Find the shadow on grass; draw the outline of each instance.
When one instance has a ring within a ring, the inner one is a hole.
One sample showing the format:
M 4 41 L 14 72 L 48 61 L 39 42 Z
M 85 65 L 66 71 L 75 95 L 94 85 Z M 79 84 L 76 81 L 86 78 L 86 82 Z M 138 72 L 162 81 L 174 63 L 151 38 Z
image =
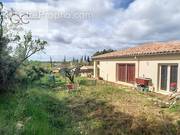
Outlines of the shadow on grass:
M 38 89 L 39 90 L 34 90 L 28 91 L 17 99 L 19 105 L 10 113 L 15 112 L 14 114 L 11 114 L 11 119 L 16 123 L 18 121 L 26 121 L 26 117 L 31 119 L 24 124 L 24 127 L 21 132 L 14 130 L 10 133 L 16 133 L 29 135 L 33 134 L 34 135 L 50 135 L 48 134 L 55 135 L 92 135 L 180 135 L 180 130 L 177 125 L 173 124 L 171 119 L 166 116 L 164 116 L 162 112 L 161 119 L 149 119 L 148 116 L 144 115 L 137 117 L 135 117 L 123 112 L 116 111 L 115 107 L 111 105 L 107 102 L 94 98 L 90 97 L 83 97 L 79 95 L 71 96 L 67 93 L 61 92 L 62 96 L 58 96 L 52 92 Z M 5 126 L 8 127 L 8 124 Z M 13 124 L 11 125 L 17 125 Z
M 137 117 L 135 117 L 123 112 L 115 111 L 115 107 L 104 101 L 93 98 L 83 98 L 79 96 L 68 97 L 60 99 L 60 100 L 55 98 L 51 96 L 44 98 L 49 100 L 44 101 L 46 105 L 45 108 L 48 112 L 49 116 L 49 121 L 52 126 L 60 130 L 62 134 L 87 134 L 92 135 L 90 134 L 97 135 L 178 135 L 179 131 L 178 126 L 173 124 L 171 118 L 161 114 L 161 118 L 153 119 L 149 119 L 148 116 L 144 115 Z M 46 96 L 48 95 L 43 95 Z

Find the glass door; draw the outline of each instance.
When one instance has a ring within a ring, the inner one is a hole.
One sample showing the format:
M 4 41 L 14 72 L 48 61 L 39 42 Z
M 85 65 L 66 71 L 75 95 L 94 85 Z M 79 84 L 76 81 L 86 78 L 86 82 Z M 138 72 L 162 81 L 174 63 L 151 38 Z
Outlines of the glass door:
M 171 91 L 175 91 L 177 90 L 178 74 L 178 65 L 176 64 L 169 64 L 165 65 L 161 65 L 160 68 L 160 90 L 169 91 L 167 92 Z
M 168 72 L 168 66 L 166 65 L 162 65 L 161 68 L 161 76 L 160 74 L 161 78 L 160 85 L 161 90 L 165 90 L 166 92 L 167 88 L 167 84 Z
M 170 69 L 171 67 L 170 72 L 170 90 L 172 91 L 176 91 L 177 89 L 177 85 L 178 75 L 177 77 L 178 73 L 178 65 L 171 65 Z

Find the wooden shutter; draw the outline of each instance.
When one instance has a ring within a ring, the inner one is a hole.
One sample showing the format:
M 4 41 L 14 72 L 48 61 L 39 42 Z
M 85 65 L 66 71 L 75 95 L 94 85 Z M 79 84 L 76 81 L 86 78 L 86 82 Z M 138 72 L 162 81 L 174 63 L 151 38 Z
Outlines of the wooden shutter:
M 127 82 L 130 83 L 134 83 L 135 81 L 135 65 L 133 64 L 127 64 Z
M 118 81 L 126 82 L 126 64 L 118 64 Z

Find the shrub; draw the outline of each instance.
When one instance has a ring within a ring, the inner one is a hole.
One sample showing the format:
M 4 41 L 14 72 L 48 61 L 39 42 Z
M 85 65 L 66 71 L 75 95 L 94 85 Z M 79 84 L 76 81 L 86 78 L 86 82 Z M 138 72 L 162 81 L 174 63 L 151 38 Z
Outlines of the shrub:
M 60 74 L 63 76 L 68 78 L 71 83 L 74 83 L 75 76 L 78 76 L 80 72 L 80 68 L 78 67 L 74 68 L 64 68 L 60 70 Z

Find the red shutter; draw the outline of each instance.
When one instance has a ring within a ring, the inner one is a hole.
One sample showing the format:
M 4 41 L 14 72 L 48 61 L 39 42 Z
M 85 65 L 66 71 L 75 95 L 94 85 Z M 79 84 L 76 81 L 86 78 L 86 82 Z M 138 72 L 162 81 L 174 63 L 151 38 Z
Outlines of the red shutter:
M 130 83 L 134 83 L 135 81 L 135 65 L 133 64 L 128 64 L 127 67 L 127 82 Z
M 126 64 L 119 64 L 118 67 L 118 81 L 126 82 Z
M 135 64 L 118 64 L 117 68 L 118 70 L 117 69 L 118 73 L 118 77 L 117 75 L 118 81 L 120 81 L 130 83 L 134 83 L 135 81 Z

